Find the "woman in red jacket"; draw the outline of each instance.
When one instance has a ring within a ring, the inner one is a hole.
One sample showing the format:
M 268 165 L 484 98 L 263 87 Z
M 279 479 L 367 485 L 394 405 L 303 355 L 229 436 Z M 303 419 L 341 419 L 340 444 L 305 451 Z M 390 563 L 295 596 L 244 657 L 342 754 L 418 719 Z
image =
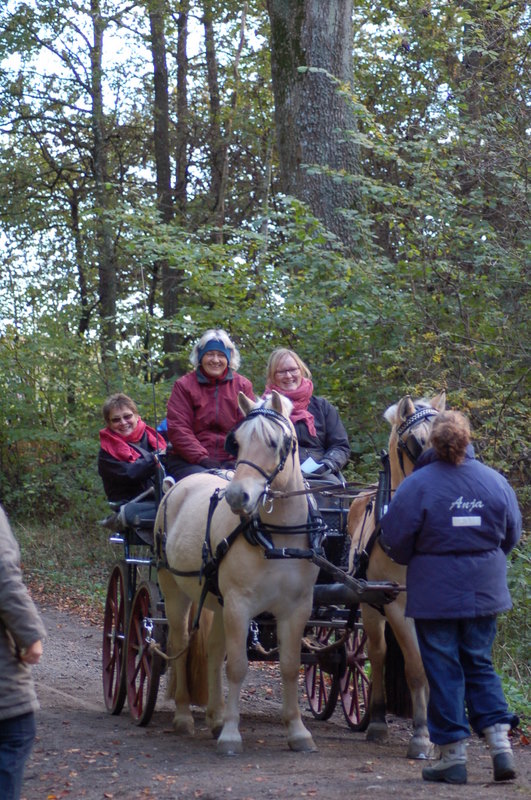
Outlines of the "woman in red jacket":
M 201 337 L 192 350 L 190 360 L 194 369 L 176 381 L 167 405 L 168 438 L 173 448 L 166 458 L 166 470 L 177 480 L 194 473 L 216 468 L 229 468 L 235 460 L 224 449 L 226 434 L 243 418 L 237 404 L 239 391 L 254 399 L 252 383 L 237 372 L 240 362 L 240 354 L 226 332 L 221 329 L 210 329 Z

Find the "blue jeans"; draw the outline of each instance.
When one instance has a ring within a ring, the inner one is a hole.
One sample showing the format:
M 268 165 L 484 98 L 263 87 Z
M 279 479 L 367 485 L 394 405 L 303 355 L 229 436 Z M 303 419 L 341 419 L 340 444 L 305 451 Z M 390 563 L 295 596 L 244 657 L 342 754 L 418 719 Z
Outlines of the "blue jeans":
M 36 734 L 35 714 L 31 712 L 20 716 L 0 721 L 0 799 L 5 800 L 19 800 L 21 791 L 24 770 L 26 761 L 30 754 Z
M 428 708 L 428 726 L 431 740 L 437 745 L 448 744 L 470 736 L 469 724 L 478 735 L 487 727 L 499 723 L 517 724 L 517 718 L 509 712 L 500 680 L 492 665 L 491 652 L 496 633 L 496 616 L 443 620 L 415 619 L 420 650 L 430 689 Z

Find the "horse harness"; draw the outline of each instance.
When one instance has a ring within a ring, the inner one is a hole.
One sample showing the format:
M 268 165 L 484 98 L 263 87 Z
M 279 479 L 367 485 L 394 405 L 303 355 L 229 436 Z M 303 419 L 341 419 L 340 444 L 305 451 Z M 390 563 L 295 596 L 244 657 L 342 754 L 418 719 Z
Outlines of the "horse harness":
M 223 599 L 219 589 L 218 580 L 219 565 L 239 535 L 243 535 L 249 544 L 263 547 L 265 559 L 305 559 L 310 560 L 323 555 L 322 541 L 327 528 L 319 514 L 313 498 L 308 498 L 308 518 L 305 524 L 293 526 L 280 526 L 268 524 L 262 521 L 256 512 L 251 517 L 240 517 L 240 521 L 230 534 L 221 541 L 213 552 L 211 540 L 211 525 L 216 508 L 224 497 L 225 491 L 218 487 L 210 498 L 205 535 L 202 548 L 202 564 L 199 570 L 183 571 L 172 568 L 168 564 L 165 552 L 167 505 L 164 498 L 164 530 L 155 531 L 155 544 L 157 556 L 157 568 L 164 568 L 181 577 L 198 577 L 200 583 L 204 580 L 195 620 L 193 626 L 195 630 L 199 625 L 200 614 L 208 592 L 214 594 L 222 606 Z M 272 500 L 270 493 L 271 484 L 277 475 L 284 469 L 288 456 L 296 452 L 296 440 L 294 434 L 287 427 L 284 417 L 272 409 L 260 407 L 251 411 L 239 425 L 256 416 L 266 417 L 280 426 L 284 433 L 279 462 L 270 476 L 258 465 L 248 460 L 242 459 L 235 461 L 234 470 L 241 463 L 247 464 L 259 472 L 267 480 L 261 497 L 263 505 Z M 308 548 L 275 548 L 271 537 L 275 534 L 303 534 L 308 534 Z M 226 448 L 231 454 L 237 455 L 238 446 L 233 429 L 227 437 Z
M 381 520 L 388 509 L 391 499 L 391 473 L 389 455 L 385 450 L 380 453 L 382 468 L 379 472 L 378 485 L 374 496 L 368 501 L 359 537 L 359 545 L 362 540 L 366 522 L 374 508 L 375 527 L 362 551 L 357 547 L 354 558 L 354 574 L 356 578 L 365 579 L 371 553 L 380 536 L 381 530 Z M 438 414 L 437 410 L 431 407 L 416 406 L 414 413 L 407 417 L 397 429 L 398 445 L 398 458 L 401 470 L 406 475 L 404 467 L 403 454 L 405 453 L 414 465 L 423 451 L 423 446 L 411 432 L 414 427 L 420 422 Z M 374 606 L 383 614 L 383 607 Z M 404 434 L 408 434 L 405 439 Z
M 413 464 L 415 464 L 423 450 L 423 445 L 415 436 L 411 434 L 412 429 L 420 422 L 438 414 L 438 410 L 431 407 L 415 406 L 415 412 L 408 417 L 398 428 L 396 432 L 398 439 L 398 458 L 403 475 L 406 476 L 403 458 L 404 452 Z M 408 435 L 404 439 L 404 433 Z

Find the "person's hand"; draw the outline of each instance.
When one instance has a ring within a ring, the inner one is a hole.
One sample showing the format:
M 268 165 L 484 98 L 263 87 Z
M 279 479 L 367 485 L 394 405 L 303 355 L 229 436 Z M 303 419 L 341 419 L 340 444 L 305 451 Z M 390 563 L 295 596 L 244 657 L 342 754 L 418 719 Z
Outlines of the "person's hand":
M 205 457 L 199 461 L 199 465 L 207 469 L 219 469 L 221 466 L 221 462 L 213 458 Z
M 43 651 L 42 640 L 38 640 L 26 648 L 22 648 L 19 655 L 21 662 L 31 665 L 36 665 L 39 661 L 42 655 Z
M 327 466 L 325 464 L 321 463 L 322 464 L 319 464 L 318 468 L 314 470 L 311 474 L 315 476 L 324 475 L 328 470 Z
M 319 465 L 318 469 L 313 472 L 313 475 L 323 476 L 335 471 L 331 463 L 325 460 L 323 460 Z

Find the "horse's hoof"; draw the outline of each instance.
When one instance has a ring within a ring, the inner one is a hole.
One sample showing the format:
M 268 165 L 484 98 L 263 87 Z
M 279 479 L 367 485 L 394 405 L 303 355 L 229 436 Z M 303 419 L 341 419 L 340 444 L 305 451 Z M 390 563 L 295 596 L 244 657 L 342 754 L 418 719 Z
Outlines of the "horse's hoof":
M 430 741 L 426 742 L 426 741 L 412 739 L 410 740 L 406 756 L 408 759 L 425 760 L 432 759 L 434 756 L 434 744 Z
M 215 726 L 211 729 L 211 733 L 213 737 L 213 738 L 218 739 L 221 734 L 222 728 L 222 724 L 220 724 Z
M 387 742 L 389 737 L 388 728 L 386 723 L 371 723 L 368 728 L 366 738 L 369 742 L 383 743 Z
M 217 753 L 221 755 L 228 756 L 240 755 L 243 751 L 243 746 L 242 741 L 225 741 L 218 738 L 216 749 Z
M 288 745 L 291 750 L 295 752 L 317 752 L 317 748 L 314 742 L 312 736 L 308 737 L 296 737 L 292 739 L 288 740 Z
M 174 717 L 173 722 L 173 727 L 176 734 L 183 735 L 187 735 L 194 736 L 194 723 L 193 719 L 177 717 Z

